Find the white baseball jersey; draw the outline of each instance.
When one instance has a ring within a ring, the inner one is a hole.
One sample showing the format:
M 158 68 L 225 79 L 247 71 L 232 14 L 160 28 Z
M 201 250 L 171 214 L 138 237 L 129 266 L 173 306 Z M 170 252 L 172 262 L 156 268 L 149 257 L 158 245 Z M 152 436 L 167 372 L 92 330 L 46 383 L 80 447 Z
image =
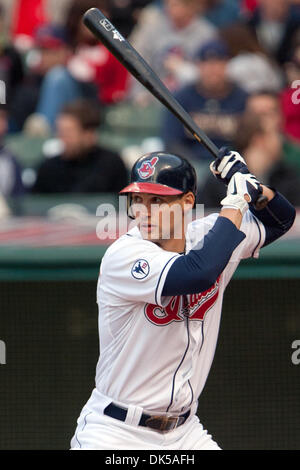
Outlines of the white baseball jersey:
M 164 250 L 152 242 L 143 239 L 137 227 L 122 236 L 108 248 L 102 260 L 97 292 L 97 300 L 99 307 L 99 321 L 100 355 L 96 371 L 96 390 L 116 403 L 139 406 L 149 413 L 181 413 L 190 408 L 197 409 L 197 401 L 206 381 L 214 356 L 218 335 L 224 290 L 242 258 L 258 257 L 259 249 L 265 241 L 265 228 L 249 211 L 244 216 L 241 229 L 247 236 L 234 251 L 228 264 L 216 282 L 207 291 L 187 296 L 163 297 L 162 291 L 168 271 L 180 254 Z M 186 236 L 186 253 L 196 246 L 213 226 L 219 214 L 213 214 L 189 223 Z

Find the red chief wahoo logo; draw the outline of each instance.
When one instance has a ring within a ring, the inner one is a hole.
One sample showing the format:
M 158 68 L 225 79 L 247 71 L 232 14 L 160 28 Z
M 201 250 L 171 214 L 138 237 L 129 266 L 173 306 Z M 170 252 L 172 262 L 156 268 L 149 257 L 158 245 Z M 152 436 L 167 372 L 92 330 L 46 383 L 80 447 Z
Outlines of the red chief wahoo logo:
M 177 296 L 173 297 L 168 305 L 164 308 L 157 305 L 150 304 L 146 304 L 145 309 L 145 315 L 149 321 L 159 326 L 167 325 L 173 322 L 183 321 L 187 313 L 190 320 L 195 320 L 202 321 L 209 310 L 213 307 L 217 300 L 219 293 L 219 284 L 220 276 L 213 286 L 205 291 L 198 294 L 189 295 L 185 296 L 187 300 L 187 305 L 184 304 L 184 296 Z
M 150 160 L 146 160 L 143 162 L 138 170 L 139 175 L 142 179 L 146 179 L 153 175 L 153 174 L 155 170 L 155 166 L 158 161 L 158 157 L 154 157 Z

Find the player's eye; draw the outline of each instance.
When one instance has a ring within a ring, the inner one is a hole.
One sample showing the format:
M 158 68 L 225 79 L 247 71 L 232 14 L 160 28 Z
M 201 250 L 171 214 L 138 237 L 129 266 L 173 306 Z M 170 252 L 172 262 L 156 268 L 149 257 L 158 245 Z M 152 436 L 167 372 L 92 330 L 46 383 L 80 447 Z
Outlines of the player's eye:
M 158 197 L 154 197 L 152 201 L 154 204 L 162 204 L 164 201 L 163 202 L 162 198 Z
M 131 202 L 134 204 L 141 204 L 142 202 L 142 198 L 139 196 L 132 196 Z

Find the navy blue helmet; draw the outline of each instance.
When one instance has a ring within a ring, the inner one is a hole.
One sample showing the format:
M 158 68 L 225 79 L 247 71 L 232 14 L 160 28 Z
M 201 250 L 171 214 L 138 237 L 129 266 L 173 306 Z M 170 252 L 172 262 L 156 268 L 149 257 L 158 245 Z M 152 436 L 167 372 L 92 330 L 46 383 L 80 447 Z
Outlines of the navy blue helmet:
M 138 193 L 146 193 L 160 195 L 178 195 L 186 193 L 190 191 L 196 196 L 197 184 L 196 172 L 192 165 L 185 159 L 176 155 L 163 152 L 151 152 L 139 158 L 134 165 L 131 172 L 130 184 L 123 189 L 119 194 Z

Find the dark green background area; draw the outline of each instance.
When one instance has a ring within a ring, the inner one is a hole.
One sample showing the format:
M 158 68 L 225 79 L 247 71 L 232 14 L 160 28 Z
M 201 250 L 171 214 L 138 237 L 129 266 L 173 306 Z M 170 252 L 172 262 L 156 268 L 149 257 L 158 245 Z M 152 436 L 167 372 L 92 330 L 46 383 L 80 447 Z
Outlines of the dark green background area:
M 99 352 L 96 295 L 96 280 L 87 281 L 75 280 L 41 281 L 1 281 L 0 286 L 0 339 L 5 341 L 7 349 L 7 365 L 0 365 L 0 449 L 68 449 L 82 407 L 88 398 L 94 385 L 95 368 Z M 204 391 L 200 399 L 198 413 L 204 426 L 223 449 L 300 449 L 300 365 L 294 365 L 291 360 L 293 340 L 300 339 L 300 319 L 299 310 L 300 298 L 299 279 L 234 279 L 228 287 L 225 296 L 220 334 L 215 359 Z
M 80 246 L 53 246 L 49 247 L 11 246 L 0 246 L 0 281 L 47 280 L 93 280 L 97 279 L 100 263 L 108 245 L 98 243 L 100 245 Z M 250 258 L 241 262 L 234 276 L 237 279 L 257 279 L 261 278 L 276 279 L 287 279 L 300 278 L 300 239 L 285 239 L 277 241 L 261 250 L 259 259 Z

